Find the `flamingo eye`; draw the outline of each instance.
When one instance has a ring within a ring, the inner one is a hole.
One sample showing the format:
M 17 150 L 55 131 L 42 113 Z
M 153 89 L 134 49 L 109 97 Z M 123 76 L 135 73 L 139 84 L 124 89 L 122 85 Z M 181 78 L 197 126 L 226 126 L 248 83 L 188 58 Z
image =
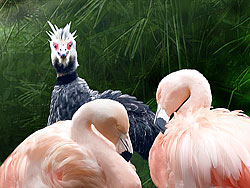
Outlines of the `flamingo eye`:
M 53 43 L 54 48 L 57 50 L 58 50 L 58 44 L 57 43 Z
M 70 42 L 67 44 L 67 48 L 69 51 L 72 46 L 72 42 Z

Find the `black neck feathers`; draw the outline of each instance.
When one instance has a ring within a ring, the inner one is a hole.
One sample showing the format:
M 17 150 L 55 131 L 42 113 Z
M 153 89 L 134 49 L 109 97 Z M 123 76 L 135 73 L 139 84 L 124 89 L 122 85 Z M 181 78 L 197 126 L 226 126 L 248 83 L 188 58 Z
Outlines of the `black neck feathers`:
M 78 75 L 75 70 L 73 73 L 72 71 L 72 73 L 57 77 L 57 80 L 56 85 L 62 85 L 67 84 L 77 79 Z

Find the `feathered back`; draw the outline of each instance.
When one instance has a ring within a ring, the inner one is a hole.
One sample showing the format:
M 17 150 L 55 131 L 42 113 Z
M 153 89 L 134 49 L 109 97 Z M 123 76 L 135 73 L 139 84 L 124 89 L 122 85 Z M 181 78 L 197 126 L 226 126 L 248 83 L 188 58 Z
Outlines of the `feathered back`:
M 162 140 L 162 145 L 158 146 L 166 146 L 164 156 L 169 167 L 175 176 L 175 184 L 182 183 L 187 187 L 206 187 L 206 185 L 219 185 L 223 187 L 249 187 L 250 180 L 249 179 L 250 175 L 249 171 L 250 163 L 250 146 L 249 142 L 250 124 L 250 118 L 238 111 L 230 111 L 226 109 L 216 109 L 210 110 L 207 108 L 202 108 L 194 113 L 190 112 L 185 117 L 181 114 L 175 114 L 174 118 L 169 123 L 166 131 Z M 168 183 L 171 184 L 170 177 L 169 175 L 168 179 Z
M 79 145 L 72 141 L 66 139 L 58 138 L 57 142 L 53 143 L 53 147 L 49 148 L 46 154 L 46 157 L 41 166 L 43 174 L 42 173 L 43 182 L 47 185 L 52 188 L 72 188 L 77 187 L 88 188 L 103 187 L 105 184 L 105 179 L 104 174 L 97 162 L 93 154 L 88 150 L 83 147 L 79 147 Z
M 0 168 L 0 188 L 25 187 L 34 187 L 35 182 L 35 187 L 61 188 L 73 188 L 77 187 L 86 188 L 94 188 L 99 187 L 103 188 L 105 184 L 105 177 L 103 171 L 98 164 L 94 155 L 89 149 L 80 146 L 71 140 L 66 133 L 70 132 L 69 121 L 59 122 L 55 125 L 38 131 L 29 136 L 25 141 L 21 143 L 11 155 L 5 161 Z

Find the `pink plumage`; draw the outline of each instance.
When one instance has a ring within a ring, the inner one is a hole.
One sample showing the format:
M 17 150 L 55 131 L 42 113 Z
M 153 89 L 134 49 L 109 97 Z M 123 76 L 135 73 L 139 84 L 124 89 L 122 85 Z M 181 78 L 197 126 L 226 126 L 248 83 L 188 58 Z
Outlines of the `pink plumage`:
M 250 187 L 250 125 L 250 118 L 240 111 L 230 111 L 224 108 L 218 109 L 211 109 L 211 94 L 210 87 L 206 79 L 198 71 L 192 70 L 180 70 L 167 76 L 160 82 L 157 92 L 157 101 L 159 105 L 159 110 L 164 110 L 165 117 L 169 117 L 174 112 L 174 117 L 166 124 L 167 129 L 164 134 L 159 133 L 150 151 L 149 162 L 151 176 L 153 181 L 158 188 L 179 187 L 195 188 L 216 187 L 236 187 L 245 188 Z
M 82 106 L 75 114 L 72 120 L 62 121 L 40 130 L 32 134 L 21 143 L 6 160 L 0 168 L 0 188 L 27 188 L 31 187 L 42 188 L 74 188 L 78 187 L 85 188 L 108 188 L 119 187 L 140 188 L 141 184 L 139 178 L 132 167 L 118 154 L 116 150 L 122 149 L 122 145 L 130 150 L 132 147 L 128 134 L 129 126 L 127 114 L 125 108 L 117 102 L 106 99 L 99 99 Z

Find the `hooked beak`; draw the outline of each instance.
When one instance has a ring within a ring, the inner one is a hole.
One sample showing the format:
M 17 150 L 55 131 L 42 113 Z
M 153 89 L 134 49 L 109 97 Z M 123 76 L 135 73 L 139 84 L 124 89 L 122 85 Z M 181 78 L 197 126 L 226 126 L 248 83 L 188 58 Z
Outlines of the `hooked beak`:
M 166 113 L 164 109 L 162 108 L 160 104 L 158 104 L 157 111 L 155 116 L 154 123 L 160 130 L 163 134 L 165 132 L 166 128 L 167 127 L 165 127 L 167 123 L 168 123 L 170 118 Z
M 131 158 L 133 153 L 133 149 L 131 141 L 128 133 L 124 134 L 125 133 L 120 132 L 120 136 L 118 141 L 116 145 L 116 151 L 120 154 L 121 154 L 122 157 L 125 158 L 126 161 L 129 161 Z
M 61 58 L 64 59 L 66 58 L 66 54 L 61 54 Z
M 61 59 L 64 60 L 65 60 L 69 53 L 69 51 L 65 52 L 67 53 L 63 53 L 57 52 Z

